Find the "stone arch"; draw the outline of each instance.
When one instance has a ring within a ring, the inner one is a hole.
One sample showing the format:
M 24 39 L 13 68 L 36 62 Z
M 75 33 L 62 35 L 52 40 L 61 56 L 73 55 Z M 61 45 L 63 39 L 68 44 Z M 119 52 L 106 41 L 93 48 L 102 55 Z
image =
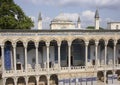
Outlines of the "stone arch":
M 98 42 L 100 43 L 101 42 L 105 43 L 105 41 L 102 37 L 101 40 L 100 38 Z
M 95 65 L 96 64 L 95 55 L 96 52 L 95 47 L 95 39 L 91 39 L 89 40 L 88 49 L 88 60 L 90 65 Z
M 71 66 L 84 66 L 85 64 L 85 44 L 84 40 L 80 39 L 81 38 L 76 38 L 76 39 L 72 41 L 71 46 Z
M 24 67 L 25 58 L 24 55 L 24 45 L 22 41 L 17 41 L 16 44 L 16 69 L 19 70 L 23 69 Z
M 101 38 L 100 37 L 98 41 L 103 40 L 103 41 L 107 41 L 106 38 L 102 37 Z
M 54 41 L 56 41 L 58 45 L 58 42 L 60 42 L 60 40 L 54 37 L 52 38 L 51 39 L 50 37 L 49 42 Z
M 35 60 L 36 62 L 36 56 L 35 43 L 34 41 L 29 41 L 27 47 L 27 53 L 29 58 L 27 58 L 28 62 L 28 68 L 34 68 L 34 67 L 36 63 Z
M 36 85 L 36 78 L 34 76 L 30 76 L 28 82 L 28 84 L 32 85 Z
M 50 62 L 49 61 L 49 66 L 52 67 L 55 65 L 55 61 L 58 61 L 58 42 L 56 40 L 52 40 L 51 42 L 50 40 L 50 49 L 49 47 L 50 51 L 49 57 L 51 58 L 49 58 Z
M 60 58 L 61 62 L 61 66 L 64 67 L 68 66 L 68 41 L 67 40 L 63 40 L 62 39 L 60 48 L 60 52 L 61 56 L 60 54 L 61 58 L 60 56 L 61 60 Z
M 109 40 L 108 38 L 108 42 L 113 42 L 114 44 L 114 39 L 110 38 Z
M 39 46 L 44 43 L 45 47 L 46 45 L 46 41 L 45 40 L 41 40 L 37 42 L 39 43 L 38 47 Z
M 104 54 L 105 44 L 105 40 L 104 39 L 100 39 L 99 42 L 98 46 L 99 46 L 100 49 L 99 54 L 99 59 L 98 64 L 100 65 L 104 65 Z
M 114 59 L 113 55 L 114 57 L 114 39 L 109 39 L 108 41 L 107 48 L 108 52 L 107 53 L 107 58 L 108 64 L 113 64 L 113 59 L 114 61 L 113 57 Z
M 55 39 L 50 39 L 49 43 L 50 42 L 51 45 L 51 42 L 55 42 L 58 46 L 59 41 Z
M 13 49 L 12 42 L 8 41 L 6 41 L 4 47 L 4 54 L 5 68 L 7 70 L 11 70 L 12 68 L 12 67 L 13 61 L 12 63 L 13 56 L 10 55 L 13 54 Z
M 99 80 L 103 82 L 104 82 L 104 72 L 103 71 L 98 71 L 97 74 L 98 81 Z
M 20 38 L 19 38 L 15 40 L 15 43 L 20 42 L 24 42 L 24 40 Z
M 19 40 L 17 41 L 16 42 L 16 47 L 17 45 L 17 44 L 22 43 L 24 46 L 23 42 L 24 43 L 23 41 Z
M 85 42 L 86 41 L 88 41 L 83 37 L 74 37 L 71 39 L 71 43 L 72 42 L 77 39 L 82 40 Z
M 6 84 L 4 85 L 14 85 L 14 79 L 10 77 L 11 78 L 7 78 L 6 80 Z
M 32 42 L 35 44 L 36 40 L 29 38 L 31 39 L 27 39 L 27 43 Z
M 58 85 L 58 76 L 55 74 L 54 74 L 50 76 L 50 85 Z
M 39 41 L 38 46 L 38 50 L 39 48 L 38 53 L 38 63 L 41 65 L 39 66 L 43 68 L 44 67 L 46 67 L 46 66 L 45 62 L 47 57 L 44 57 L 44 53 L 46 50 L 46 42 L 44 40 L 40 40 L 42 41 Z
M 17 83 L 19 85 L 20 84 L 21 85 L 25 85 L 26 81 L 25 83 L 25 78 L 23 77 L 19 77 Z
M 95 42 L 99 40 L 95 39 L 97 38 L 92 37 L 88 38 L 89 43 L 91 40 Z
M 2 43 L 4 46 L 5 42 L 9 41 L 9 42 L 13 43 L 13 40 L 9 39 L 5 39 L 5 41 L 4 39 Z
M 41 75 L 39 79 L 39 84 L 42 85 L 47 85 L 47 77 L 45 75 Z
M 94 42 L 94 45 L 96 40 L 94 39 L 89 39 L 89 45 L 90 43 L 90 42 Z
M 42 41 L 47 42 L 48 40 L 44 38 L 41 38 L 37 41 L 40 42 Z
M 35 39 L 29 38 L 26 40 L 27 43 L 32 42 L 34 42 L 35 44 L 36 40 Z
M 66 42 L 70 41 L 66 38 L 64 38 L 59 41 L 62 43 L 62 41 L 68 41 Z
M 114 42 L 115 38 L 111 37 L 110 37 L 106 39 L 108 40 L 106 41 L 113 40 Z

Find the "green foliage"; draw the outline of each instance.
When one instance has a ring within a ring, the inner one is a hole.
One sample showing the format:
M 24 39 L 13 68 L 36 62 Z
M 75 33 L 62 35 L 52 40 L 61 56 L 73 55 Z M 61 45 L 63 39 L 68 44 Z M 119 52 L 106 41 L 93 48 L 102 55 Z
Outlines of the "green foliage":
M 95 27 L 93 26 L 89 26 L 85 29 L 94 30 L 95 30 Z M 105 29 L 101 27 L 98 29 L 102 30 Z
M 21 8 L 17 5 L 15 4 L 13 0 L 0 0 L 0 29 L 29 29 L 34 26 L 32 21 L 29 17 L 25 15 Z

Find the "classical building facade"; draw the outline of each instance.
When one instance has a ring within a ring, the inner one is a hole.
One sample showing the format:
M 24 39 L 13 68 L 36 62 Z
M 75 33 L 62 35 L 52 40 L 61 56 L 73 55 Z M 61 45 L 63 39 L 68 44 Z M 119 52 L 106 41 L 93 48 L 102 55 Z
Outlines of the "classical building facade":
M 80 17 L 78 17 L 78 29 L 72 29 L 68 30 L 69 26 L 67 27 L 66 22 L 71 21 L 67 25 L 73 25 L 72 21 L 66 19 L 62 20 L 58 23 L 59 19 L 51 23 L 52 28 L 49 30 L 45 30 L 41 29 L 42 26 L 38 25 L 40 28 L 40 30 L 0 30 L 0 53 L 2 61 L 2 81 L 3 85 L 65 85 L 69 84 L 74 85 L 84 85 L 83 83 L 90 85 L 97 85 L 99 80 L 105 84 L 109 81 L 109 78 L 115 80 L 113 79 L 119 78 L 120 72 L 120 30 L 110 30 L 106 29 L 102 30 L 99 30 L 99 15 L 98 11 L 96 11 L 95 20 L 95 30 L 86 30 L 81 29 L 80 22 Z M 55 28 L 55 27 L 56 22 L 58 27 L 60 26 L 59 30 Z M 42 19 L 40 15 L 38 20 L 42 21 Z M 61 29 L 63 26 L 67 29 Z M 64 24 L 63 20 L 64 21 L 65 21 L 65 26 Z M 37 24 L 41 24 L 41 21 L 40 23 Z

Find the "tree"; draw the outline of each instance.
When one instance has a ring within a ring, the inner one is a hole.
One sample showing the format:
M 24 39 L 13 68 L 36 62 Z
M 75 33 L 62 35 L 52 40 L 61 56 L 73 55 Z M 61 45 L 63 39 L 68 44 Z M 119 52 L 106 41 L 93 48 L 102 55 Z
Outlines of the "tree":
M 85 29 L 94 30 L 96 28 L 93 26 L 89 26 Z M 99 27 L 100 30 L 103 30 L 105 28 Z
M 33 22 L 32 22 L 31 18 L 30 18 L 24 14 L 23 10 L 16 4 L 15 4 L 13 0 L 0 0 L 0 29 L 29 29 L 34 26 Z

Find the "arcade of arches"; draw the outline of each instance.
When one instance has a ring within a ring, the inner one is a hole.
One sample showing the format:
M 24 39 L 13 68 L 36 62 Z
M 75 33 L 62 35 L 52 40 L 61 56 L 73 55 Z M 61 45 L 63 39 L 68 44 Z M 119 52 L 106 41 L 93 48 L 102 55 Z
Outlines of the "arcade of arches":
M 37 43 L 31 40 L 29 42 L 25 43 L 21 41 L 19 41 L 15 43 L 10 42 L 9 40 L 5 41 L 4 45 L 1 45 L 0 54 L 2 56 L 7 56 L 5 57 L 4 58 L 4 62 L 2 63 L 5 63 L 3 67 L 4 70 L 12 70 L 16 71 L 19 70 L 23 70 L 28 71 L 29 69 L 44 68 L 46 68 L 48 72 L 49 70 L 49 68 L 53 68 L 58 67 L 56 68 L 61 69 L 61 67 L 67 67 L 69 68 L 77 66 L 83 66 L 94 65 L 98 66 L 107 65 L 113 65 L 120 64 L 120 41 L 119 39 L 116 43 L 115 41 L 111 39 L 107 42 L 102 39 L 101 39 L 98 41 L 96 41 L 92 39 L 87 42 L 81 39 L 75 39 L 71 42 L 69 42 L 66 40 L 61 41 L 60 43 L 55 40 L 51 40 L 50 42 L 41 41 Z M 6 83 L 7 85 L 11 83 L 14 84 L 15 82 L 13 81 L 15 81 L 20 84 L 18 85 L 23 85 L 27 82 L 28 83 L 30 83 L 30 85 L 37 85 L 37 82 L 40 82 L 40 85 L 47 85 L 48 82 L 48 78 L 44 75 L 40 76 L 38 77 L 40 78 L 36 78 L 36 76 L 32 76 L 25 78 L 26 77 L 11 78 L 13 77 L 7 78 L 6 79 Z M 54 83 L 52 84 L 58 85 L 58 80 L 57 75 L 51 75 L 49 79 L 50 80 L 49 83 Z M 9 58 L 6 54 L 7 51 L 10 56 L 10 58 L 9 61 L 6 61 L 6 58 Z M 98 77 L 100 77 L 105 76 L 101 73 L 103 72 L 100 72 Z M 120 73 L 118 70 L 116 73 Z M 8 64 L 9 62 L 9 66 Z

